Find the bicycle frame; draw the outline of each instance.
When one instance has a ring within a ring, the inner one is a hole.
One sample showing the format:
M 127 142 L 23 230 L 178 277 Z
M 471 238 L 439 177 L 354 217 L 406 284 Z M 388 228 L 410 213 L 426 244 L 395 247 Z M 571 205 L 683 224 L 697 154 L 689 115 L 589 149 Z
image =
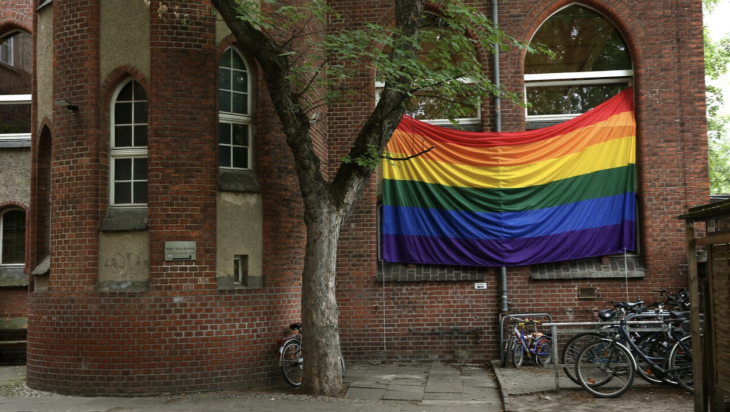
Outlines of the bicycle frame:
M 661 359 L 665 359 L 664 357 L 660 358 L 648 356 L 631 338 L 626 326 L 626 318 L 622 317 L 616 327 L 616 334 L 611 338 L 614 343 L 622 346 L 630 352 L 635 353 L 648 363 L 651 369 L 656 371 L 663 375 L 690 369 L 692 367 L 690 366 L 671 369 L 666 369 L 654 362 L 654 360 Z M 683 350 L 687 351 L 691 355 L 692 352 L 690 347 L 686 345 L 678 335 L 674 332 L 674 328 L 670 325 L 668 329 L 669 336 L 675 344 L 679 344 Z M 629 345 L 629 347 L 617 341 L 619 337 L 624 339 Z M 636 359 L 632 357 L 635 370 L 637 368 Z M 673 322 L 677 320 L 672 320 Z
M 541 355 L 539 354 L 539 350 L 541 346 L 538 342 L 539 339 L 543 337 L 550 339 L 546 335 L 537 336 L 536 330 L 530 334 L 529 340 L 534 340 L 535 344 L 533 349 L 530 349 L 531 342 L 525 337 L 524 330 L 519 330 L 518 325 L 523 324 L 524 326 L 524 322 L 519 324 L 515 324 L 514 328 L 513 333 L 516 336 L 515 345 L 520 345 L 522 353 L 527 353 L 529 358 L 532 358 L 533 354 L 537 359 L 537 356 L 551 356 L 551 354 Z M 532 336 L 533 333 L 536 336 Z

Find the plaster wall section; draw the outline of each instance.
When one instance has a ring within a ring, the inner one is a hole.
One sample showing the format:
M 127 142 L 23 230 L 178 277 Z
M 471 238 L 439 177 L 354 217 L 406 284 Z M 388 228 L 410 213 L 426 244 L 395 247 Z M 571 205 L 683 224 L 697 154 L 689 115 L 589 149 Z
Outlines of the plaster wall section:
M 260 194 L 219 192 L 217 196 L 217 278 L 219 288 L 228 289 L 235 287 L 233 283 L 234 256 L 247 256 L 248 266 L 247 271 L 249 288 L 258 288 L 263 287 L 263 202 Z
M 30 203 L 30 149 L 9 149 L 0 151 L 0 182 L 3 182 L 0 186 L 0 202 L 7 200 L 21 202 L 27 205 Z
M 218 44 L 226 37 L 232 33 L 232 32 L 225 22 L 219 17 L 216 18 L 215 32 L 216 40 L 216 44 Z
M 52 119 L 53 107 L 53 10 L 52 6 L 43 8 L 38 14 L 37 30 L 36 37 L 36 60 L 37 104 L 36 108 L 38 125 L 39 130 L 44 118 Z
M 99 239 L 99 269 L 97 286 L 100 291 L 144 291 L 149 289 L 150 236 L 148 231 L 138 231 L 134 232 L 101 233 Z
M 100 78 L 105 78 L 111 71 L 120 66 L 130 65 L 138 69 L 149 79 L 150 73 L 150 13 L 142 1 L 123 2 L 112 0 L 101 0 L 100 57 Z

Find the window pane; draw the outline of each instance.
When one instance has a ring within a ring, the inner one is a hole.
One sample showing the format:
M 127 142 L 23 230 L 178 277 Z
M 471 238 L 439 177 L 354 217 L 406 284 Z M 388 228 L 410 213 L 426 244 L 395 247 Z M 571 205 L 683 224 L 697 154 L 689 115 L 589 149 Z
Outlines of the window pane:
M 115 138 L 114 147 L 128 147 L 132 146 L 132 126 L 115 126 Z
M 8 70 L 2 69 L 0 75 L 0 94 L 30 94 L 32 89 L 31 82 L 32 63 L 33 59 L 32 37 L 26 33 L 17 33 L 17 32 L 8 37 L 0 38 L 0 42 L 3 56 L 0 60 L 14 68 Z
M 134 102 L 134 124 L 144 124 L 148 122 L 148 106 L 147 102 Z
M 126 85 L 124 87 L 120 92 L 117 98 L 117 101 L 131 101 L 132 99 L 133 85 L 135 82 L 133 81 L 131 82 L 130 82 Z
M 25 240 L 25 214 L 23 211 L 16 210 L 7 212 L 1 216 L 3 229 L 2 238 L 2 253 L 0 262 L 4 264 L 20 264 L 24 263 Z
M 114 183 L 114 198 L 115 196 L 114 204 L 127 204 L 131 203 L 131 182 L 125 182 L 123 183 Z
M 229 69 L 225 69 L 221 68 L 220 70 L 219 68 L 219 87 L 220 89 L 231 90 L 231 72 Z
M 248 149 L 239 147 L 233 147 L 233 167 L 240 168 L 248 168 Z
M 464 119 L 469 118 L 478 118 L 477 108 L 475 107 L 445 100 L 440 98 L 428 95 L 426 92 L 417 92 L 415 96 L 407 103 L 406 110 L 406 114 L 414 118 L 421 120 L 426 120 L 445 119 L 449 117 L 448 114 L 449 110 L 461 109 L 465 112 L 461 115 L 455 117 Z
M 219 110 L 225 112 L 231 112 L 231 94 L 230 92 L 222 91 L 223 90 L 219 91 Z
M 145 158 L 135 158 L 134 161 L 134 180 L 147 180 L 148 174 L 148 160 Z
M 138 82 L 134 81 L 133 80 L 134 86 L 134 97 L 136 101 L 143 100 L 147 100 L 147 96 L 145 91 L 143 87 Z
M 132 103 L 121 103 L 117 102 L 115 105 L 115 124 L 132 124 Z
M 31 104 L 22 104 L 4 105 L 0 104 L 0 134 L 23 133 L 30 133 L 31 119 Z M 2 84 L 0 82 L 0 88 L 2 88 Z
M 227 123 L 219 123 L 219 143 L 224 144 L 230 144 L 231 142 L 231 124 Z
M 241 283 L 240 268 L 240 259 L 235 257 L 234 262 L 234 267 L 233 271 L 234 279 L 234 283 L 240 284 Z
M 221 67 L 225 67 L 230 68 L 231 66 L 231 59 L 232 49 L 227 49 L 224 53 L 221 59 L 220 66 Z
M 134 182 L 134 203 L 147 203 L 148 197 L 148 186 L 147 182 Z
M 531 87 L 527 87 L 527 101 L 533 105 L 528 110 L 528 115 L 580 114 L 589 110 L 609 99 L 628 87 L 628 83 L 620 84 L 569 86 Z
M 247 95 L 239 93 L 233 93 L 233 108 L 231 111 L 232 113 L 247 114 L 248 112 Z
M 115 167 L 114 172 L 115 177 L 115 181 L 126 180 L 131 180 L 132 172 L 131 174 L 132 168 L 132 159 L 116 159 L 114 162 Z
M 552 57 L 545 54 L 527 53 L 525 60 L 525 74 L 573 72 L 585 72 L 611 70 L 631 70 L 631 61 L 627 45 L 612 23 L 605 17 L 587 8 L 579 6 L 571 6 L 561 11 L 548 18 L 536 33 L 531 42 L 537 44 L 543 44 L 556 54 Z
M 229 146 L 219 146 L 219 150 L 220 166 L 223 167 L 231 167 L 231 147 Z
M 245 70 L 245 66 L 242 59 L 238 53 L 233 51 L 229 49 L 231 52 L 232 61 L 230 62 L 232 63 L 231 67 L 234 69 L 240 69 Z
M 243 92 L 247 92 L 247 77 L 248 77 L 246 72 L 237 71 L 233 73 L 233 84 L 232 82 L 233 91 Z
M 134 126 L 134 147 L 144 147 L 148 145 L 147 136 L 147 125 L 141 126 Z
M 232 124 L 233 132 L 233 140 L 232 144 L 240 146 L 249 146 L 248 137 L 248 125 L 236 124 Z

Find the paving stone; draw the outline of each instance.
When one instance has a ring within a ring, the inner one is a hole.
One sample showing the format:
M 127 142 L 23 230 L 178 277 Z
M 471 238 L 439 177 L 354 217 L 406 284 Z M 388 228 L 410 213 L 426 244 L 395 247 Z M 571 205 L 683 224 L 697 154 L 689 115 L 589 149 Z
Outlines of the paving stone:
M 462 393 L 425 393 L 423 400 L 448 400 L 457 401 L 455 400 L 462 401 Z
M 370 382 L 360 380 L 353 382 L 350 386 L 350 388 L 361 388 L 378 389 L 382 389 L 387 390 L 389 384 L 386 383 Z
M 382 398 L 384 400 L 398 400 L 415 401 L 421 401 L 424 395 L 423 392 L 407 391 L 386 391 Z
M 349 399 L 375 400 L 383 399 L 384 394 L 386 393 L 386 389 L 377 389 L 353 387 L 351 386 L 348 390 L 345 397 Z
M 424 387 L 420 386 L 402 385 L 395 384 L 391 384 L 387 389 L 389 391 L 396 391 L 413 392 L 417 392 L 424 393 Z

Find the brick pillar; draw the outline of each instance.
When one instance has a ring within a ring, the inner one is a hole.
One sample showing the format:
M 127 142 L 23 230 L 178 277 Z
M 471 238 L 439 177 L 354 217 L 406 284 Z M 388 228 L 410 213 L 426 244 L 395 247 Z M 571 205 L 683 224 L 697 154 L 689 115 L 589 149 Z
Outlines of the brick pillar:
M 215 287 L 215 251 L 217 159 L 216 103 L 217 99 L 215 55 L 215 26 L 212 18 L 197 19 L 197 14 L 206 12 L 206 5 L 202 3 L 178 1 L 166 2 L 170 12 L 161 18 L 157 12 L 159 5 L 154 2 L 151 6 L 151 88 L 149 92 L 149 223 L 151 238 L 151 287 L 160 290 L 190 290 Z M 166 241 L 195 241 L 197 248 L 197 261 L 175 264 L 164 261 L 164 245 Z M 173 11 L 191 16 L 187 25 L 173 15 Z

